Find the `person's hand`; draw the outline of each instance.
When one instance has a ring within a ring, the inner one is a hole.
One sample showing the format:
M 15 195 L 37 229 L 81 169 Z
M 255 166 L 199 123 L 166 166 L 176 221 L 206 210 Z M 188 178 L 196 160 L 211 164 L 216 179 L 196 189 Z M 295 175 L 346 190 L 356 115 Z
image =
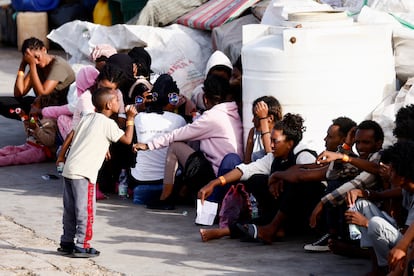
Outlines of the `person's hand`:
M 26 50 L 23 56 L 23 61 L 27 64 L 31 65 L 32 64 L 36 64 L 36 60 L 33 54 L 30 49 L 26 49 Z
M 136 109 L 135 105 L 127 105 L 126 108 L 126 114 L 128 119 L 133 119 L 138 113 Z
M 213 181 L 210 181 L 209 183 L 200 189 L 197 195 L 197 196 L 201 201 L 202 205 L 203 204 L 205 199 L 210 195 L 211 195 L 214 189 L 215 185 L 214 186 Z
M 254 110 L 255 115 L 259 118 L 264 118 L 268 117 L 268 108 L 267 104 L 263 101 L 260 101 L 255 105 Z
M 347 223 L 349 224 L 353 224 L 367 228 L 368 226 L 368 219 L 363 215 L 357 211 L 351 211 L 349 210 L 345 212 L 345 218 Z
M 270 176 L 269 179 L 268 183 L 269 191 L 274 197 L 276 199 L 278 198 L 283 191 L 283 188 L 284 182 L 282 179 L 275 177 Z
M 390 270 L 394 270 L 400 265 L 402 265 L 402 263 L 405 263 L 406 253 L 407 252 L 403 249 L 398 247 L 398 243 L 397 246 L 396 246 L 389 251 L 388 258 L 388 263 Z
M 390 165 L 385 164 L 381 162 L 379 163 L 380 167 L 379 172 L 380 177 L 384 180 L 389 181 L 390 177 L 391 170 Z
M 342 159 L 343 155 L 343 154 L 337 152 L 327 151 L 323 151 L 317 158 L 316 162 L 318 163 L 316 164 L 330 163 L 328 162 L 334 161 L 340 159 Z
M 141 143 L 136 143 L 134 144 L 133 145 L 133 150 L 135 153 L 140 150 L 147 150 L 149 149 L 147 144 Z
M 317 222 L 321 216 L 323 208 L 323 203 L 320 201 L 315 207 L 310 217 L 310 221 L 309 224 L 311 228 L 315 228 L 317 226 Z
M 56 166 L 60 165 L 58 164 L 62 162 L 65 163 L 65 158 L 60 156 L 58 156 L 56 162 L 55 161 Z
M 360 189 L 354 189 L 347 192 L 346 197 L 347 206 L 353 206 L 358 197 L 363 197 L 363 191 Z

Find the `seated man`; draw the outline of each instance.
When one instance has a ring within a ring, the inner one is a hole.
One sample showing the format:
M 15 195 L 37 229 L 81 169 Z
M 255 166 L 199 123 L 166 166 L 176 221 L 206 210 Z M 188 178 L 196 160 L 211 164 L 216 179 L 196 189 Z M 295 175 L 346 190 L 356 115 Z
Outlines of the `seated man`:
M 348 205 L 355 204 L 356 211 L 348 211 L 345 213 L 347 222 L 357 225 L 361 233 L 361 247 L 373 248 L 373 269 L 371 273 L 374 275 L 386 275 L 389 269 L 394 270 L 392 275 L 403 275 L 402 267 L 404 267 L 404 263 L 408 248 L 414 237 L 414 195 L 414 142 L 410 141 L 399 142 L 383 151 L 382 161 L 391 167 L 389 175 L 391 183 L 394 187 L 382 192 L 378 192 L 358 189 L 348 193 L 347 200 Z M 376 200 L 380 199 L 401 197 L 402 194 L 402 205 L 408 211 L 403 228 L 400 228 L 394 218 L 382 211 L 373 203 L 368 200 Z
M 370 187 L 379 186 L 380 180 L 378 175 L 379 167 L 380 150 L 382 146 L 384 135 L 381 127 L 374 121 L 368 120 L 360 123 L 357 127 L 355 133 L 354 143 L 359 154 L 359 158 L 351 157 L 345 153 L 344 148 L 349 154 L 351 146 L 345 144 L 339 152 L 332 152 L 326 151 L 321 154 L 317 160 L 321 163 L 331 163 L 326 175 L 328 182 L 327 193 L 316 206 L 313 211 L 310 220 L 310 226 L 315 228 L 318 220 L 325 208 L 325 217 L 328 233 L 316 242 L 305 246 L 305 250 L 310 251 L 329 251 L 328 240 L 331 239 L 331 242 L 335 242 L 337 238 L 348 238 L 347 230 L 344 230 L 345 224 L 341 223 L 346 207 L 343 203 L 344 196 L 352 189 L 362 187 L 366 188 Z

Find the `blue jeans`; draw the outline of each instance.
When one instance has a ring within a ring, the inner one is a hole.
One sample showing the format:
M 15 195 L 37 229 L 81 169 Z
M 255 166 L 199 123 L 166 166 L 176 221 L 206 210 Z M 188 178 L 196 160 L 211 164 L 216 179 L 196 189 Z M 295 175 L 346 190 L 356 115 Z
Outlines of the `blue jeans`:
M 238 165 L 243 162 L 242 161 L 238 154 L 234 153 L 230 153 L 226 155 L 225 155 L 219 167 L 218 173 L 216 177 L 221 176 L 232 170 Z M 213 202 L 221 203 L 224 197 L 232 184 L 233 183 L 227 183 L 226 185 L 222 186 L 215 187 L 213 193 L 206 199 Z

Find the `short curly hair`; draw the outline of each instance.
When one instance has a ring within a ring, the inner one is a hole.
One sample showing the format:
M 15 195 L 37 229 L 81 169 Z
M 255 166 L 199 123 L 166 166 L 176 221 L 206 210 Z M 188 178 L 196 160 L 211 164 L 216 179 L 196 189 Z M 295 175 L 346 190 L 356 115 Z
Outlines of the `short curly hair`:
M 395 126 L 393 130 L 393 134 L 396 138 L 400 140 L 402 139 L 414 141 L 414 104 L 410 104 L 399 109 L 396 115 L 395 122 Z
M 414 181 L 414 141 L 402 141 L 397 143 L 387 148 L 382 152 L 381 161 L 387 164 L 390 164 L 395 171 L 396 174 L 400 176 L 405 178 L 410 181 Z
M 288 114 L 285 114 L 282 120 L 275 123 L 274 129 L 277 130 L 282 130 L 283 134 L 284 135 L 285 135 L 287 140 L 292 141 L 294 142 L 294 146 L 295 146 L 301 141 L 303 137 L 303 132 L 307 129 L 305 128 L 307 127 L 303 126 L 304 119 L 298 114 L 286 113 Z

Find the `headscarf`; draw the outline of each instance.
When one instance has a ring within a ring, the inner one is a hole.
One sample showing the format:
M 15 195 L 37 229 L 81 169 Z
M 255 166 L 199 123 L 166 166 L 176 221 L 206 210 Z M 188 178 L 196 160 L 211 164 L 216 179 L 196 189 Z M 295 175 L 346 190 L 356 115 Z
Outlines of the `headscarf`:
M 87 65 L 87 66 L 81 68 L 76 76 L 76 83 L 77 93 L 78 97 L 82 94 L 94 84 L 96 79 L 99 74 L 99 72 L 95 67 L 91 65 Z

